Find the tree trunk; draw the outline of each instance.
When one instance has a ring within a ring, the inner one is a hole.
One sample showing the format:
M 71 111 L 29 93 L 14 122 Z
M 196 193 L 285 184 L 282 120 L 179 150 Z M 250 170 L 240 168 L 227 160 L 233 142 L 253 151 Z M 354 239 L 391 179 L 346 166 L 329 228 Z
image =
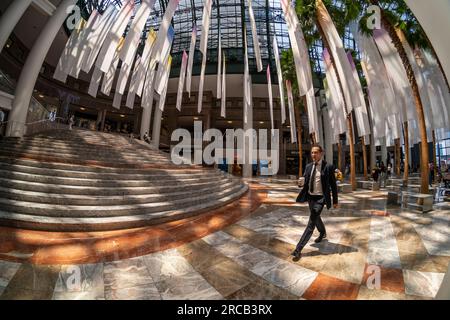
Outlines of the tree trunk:
M 294 110 L 295 117 L 296 119 L 297 129 L 297 133 L 299 160 L 299 170 L 298 168 L 299 173 L 299 177 L 301 177 L 303 175 L 303 171 L 302 154 L 303 153 L 302 148 L 302 129 L 300 113 L 300 109 L 297 107 L 295 107 Z
M 432 131 L 433 147 L 433 156 L 434 174 L 434 178 L 435 182 L 437 181 L 438 171 L 436 155 L 437 154 L 436 149 L 436 135 L 434 130 Z
M 400 177 L 401 173 L 401 167 L 400 169 L 401 161 L 401 152 L 400 139 L 395 139 L 395 170 L 397 177 Z
M 395 29 L 386 17 L 382 11 L 381 20 L 383 26 L 386 30 L 391 38 L 400 56 L 408 77 L 412 89 L 418 120 L 421 141 L 423 142 L 422 144 L 420 161 L 421 165 L 421 185 L 420 192 L 424 194 L 429 194 L 428 177 L 428 164 L 429 160 L 427 138 L 426 127 L 423 106 L 419 91 L 419 89 L 412 66 L 408 59 L 406 52 L 398 35 Z M 379 5 L 378 0 L 370 0 L 372 4 Z
M 367 159 L 367 151 L 365 143 L 365 137 L 362 137 L 361 139 L 363 155 L 364 171 L 364 177 L 365 181 L 369 181 L 367 166 L 368 166 Z
M 404 124 L 404 131 L 405 149 L 405 153 L 404 170 L 403 185 L 406 186 L 408 185 L 409 173 L 409 161 L 410 163 L 409 154 L 409 147 L 410 149 L 409 142 L 409 129 L 407 120 Z
M 352 190 L 355 191 L 357 190 L 356 174 L 355 155 L 355 146 L 353 134 L 353 124 L 352 113 L 350 113 L 347 117 L 347 121 L 349 132 L 349 137 L 350 143 L 349 141 L 350 149 L 350 163 L 351 175 L 350 179 L 352 187 Z

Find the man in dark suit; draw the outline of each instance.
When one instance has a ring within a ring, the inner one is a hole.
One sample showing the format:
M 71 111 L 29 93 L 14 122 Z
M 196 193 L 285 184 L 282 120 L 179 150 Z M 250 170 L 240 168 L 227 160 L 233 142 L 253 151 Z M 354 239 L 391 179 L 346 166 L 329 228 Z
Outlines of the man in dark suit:
M 303 203 L 308 202 L 310 211 L 310 218 L 307 226 L 295 250 L 292 254 L 295 260 L 299 260 L 301 256 L 301 252 L 310 239 L 316 226 L 321 235 L 315 241 L 317 244 L 326 238 L 326 230 L 324 225 L 320 216 L 325 204 L 329 210 L 331 207 L 331 191 L 333 198 L 333 207 L 338 208 L 338 197 L 336 179 L 334 174 L 335 170 L 333 165 L 329 164 L 322 160 L 323 154 L 323 148 L 319 145 L 313 145 L 311 153 L 313 162 L 306 166 L 304 176 L 304 181 L 302 189 L 297 198 L 297 202 Z

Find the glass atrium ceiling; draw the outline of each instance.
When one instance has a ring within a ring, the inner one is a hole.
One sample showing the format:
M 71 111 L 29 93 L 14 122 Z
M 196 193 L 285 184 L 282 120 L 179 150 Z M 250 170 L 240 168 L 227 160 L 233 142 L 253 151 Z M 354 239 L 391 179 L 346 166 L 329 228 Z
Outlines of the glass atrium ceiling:
M 209 34 L 207 60 L 209 64 L 206 70 L 206 74 L 212 74 L 216 72 L 217 53 L 219 28 L 221 33 L 222 41 L 222 47 L 225 52 L 228 64 L 227 73 L 243 73 L 243 36 L 244 24 L 246 29 L 249 55 L 250 73 L 256 74 L 256 62 L 254 54 L 252 37 L 247 5 L 247 0 L 213 0 L 211 23 Z M 276 35 L 280 52 L 290 48 L 288 32 L 281 7 L 280 0 L 252 0 L 260 43 L 262 57 L 264 67 L 270 61 L 273 78 L 276 82 L 276 76 L 272 44 L 274 35 Z M 183 50 L 188 51 L 190 42 L 193 23 L 197 25 L 198 33 L 193 73 L 198 75 L 200 71 L 201 59 L 201 54 L 198 50 L 200 37 L 202 28 L 203 0 L 181 0 L 172 22 L 175 32 L 175 36 L 172 51 L 173 61 L 172 76 L 177 76 Z M 79 0 L 78 3 L 86 19 L 94 8 L 102 12 L 112 3 L 120 7 L 125 0 Z M 169 0 L 156 0 L 154 10 L 148 19 L 143 38 L 147 38 L 148 31 L 152 28 L 157 30 Z M 320 75 L 323 71 L 322 53 L 323 47 L 322 43 L 319 39 L 310 49 L 310 54 L 313 68 L 315 73 Z M 347 48 L 355 50 L 355 45 L 350 33 L 346 32 L 344 43 Z M 137 9 L 142 0 L 135 0 Z M 260 75 L 266 77 L 263 71 Z

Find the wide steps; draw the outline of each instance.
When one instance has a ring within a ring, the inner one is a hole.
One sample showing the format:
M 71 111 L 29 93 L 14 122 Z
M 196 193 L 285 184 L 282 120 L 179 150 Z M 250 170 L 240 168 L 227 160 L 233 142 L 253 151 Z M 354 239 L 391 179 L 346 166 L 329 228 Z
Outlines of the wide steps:
M 243 196 L 248 191 L 248 186 L 243 186 L 239 191 L 234 194 L 216 200 L 203 202 L 200 204 L 173 210 L 163 211 L 138 215 L 113 217 L 77 218 L 40 216 L 36 215 L 23 214 L 12 212 L 6 212 L 0 209 L 0 223 L 6 226 L 48 231 L 65 231 L 69 232 L 82 231 L 101 231 L 140 227 L 188 218 L 212 210 L 219 208 Z
M 0 224 L 7 226 L 56 231 L 107 230 L 137 227 L 185 218 L 220 207 L 238 199 L 249 189 L 241 180 L 215 169 L 186 165 L 178 166 L 172 163 L 169 155 L 134 142 L 123 136 L 78 130 L 68 131 L 61 130 L 21 139 L 5 139 L 0 142 Z

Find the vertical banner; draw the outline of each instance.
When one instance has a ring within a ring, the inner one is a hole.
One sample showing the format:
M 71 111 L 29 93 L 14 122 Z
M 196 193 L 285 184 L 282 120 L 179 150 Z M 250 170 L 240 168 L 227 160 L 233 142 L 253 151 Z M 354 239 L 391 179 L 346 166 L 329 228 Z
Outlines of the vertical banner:
M 222 82 L 221 76 L 222 58 L 222 52 L 221 37 L 221 33 L 219 29 L 218 35 L 219 39 L 218 48 L 218 58 L 217 71 L 218 69 L 217 76 L 217 99 L 221 99 L 221 91 L 222 93 L 221 86 L 221 80 Z
M 292 143 L 297 143 L 297 139 L 296 130 L 297 132 L 296 126 L 295 113 L 294 106 L 294 102 L 292 90 L 292 86 L 290 81 L 286 79 L 286 84 L 288 99 L 289 116 L 290 122 L 291 139 Z
M 384 62 L 376 45 L 372 37 L 365 36 L 359 32 L 357 23 L 351 23 L 350 28 L 361 55 L 361 63 L 364 75 L 367 82 L 367 87 L 371 117 L 372 117 L 373 136 L 377 141 L 381 141 L 384 136 L 385 138 L 387 118 L 389 114 L 401 113 L 397 107 L 396 98 Z
M 332 134 L 332 138 L 331 139 L 333 144 L 339 143 L 337 138 L 339 134 L 338 129 L 337 118 L 335 114 L 335 105 L 334 107 L 335 102 L 331 93 L 331 90 L 328 84 L 328 79 L 324 79 L 323 84 L 324 82 L 324 88 L 326 97 L 327 105 L 327 112 L 326 110 L 327 116 L 329 121 Z
M 271 121 L 272 135 L 274 135 L 274 127 L 273 108 L 273 99 L 272 84 L 270 71 L 270 67 L 268 64 L 266 73 L 267 75 L 268 87 L 269 103 L 270 115 Z
M 221 101 L 221 117 L 225 118 L 226 116 L 226 60 L 225 53 L 223 53 L 223 58 L 222 77 L 222 83 L 221 90 L 222 88 Z
M 82 34 L 82 32 L 86 25 L 86 21 L 80 18 L 80 21 L 76 27 L 72 32 L 68 40 L 56 67 L 55 72 L 53 78 L 57 80 L 65 83 L 67 79 L 69 67 L 69 62 L 71 55 L 76 49 L 80 44 L 80 37 Z
M 107 37 L 105 42 L 100 51 L 99 56 L 96 62 L 96 66 L 104 73 L 108 72 L 113 60 L 116 50 L 130 20 L 132 16 L 134 7 L 134 1 L 128 0 L 126 4 L 122 8 L 119 13 L 116 20 L 112 26 Z
M 88 94 L 95 98 L 97 96 L 98 90 L 102 77 L 103 74 L 101 70 L 97 67 L 95 67 L 93 72 L 90 84 L 88 91 Z
M 276 35 L 274 32 L 273 41 L 273 47 L 274 57 L 276 65 L 278 79 L 281 109 L 281 122 L 283 125 L 286 121 L 285 99 L 284 90 L 283 80 L 283 76 L 281 66 L 279 51 L 278 44 L 276 39 Z
M 103 79 L 101 90 L 101 92 L 108 96 L 110 95 L 115 75 L 119 61 L 119 53 L 122 48 L 124 42 L 124 38 L 122 37 L 117 47 L 111 64 Z
M 136 94 L 141 97 L 146 73 L 150 64 L 150 60 L 151 54 L 155 44 L 156 38 L 156 32 L 152 29 L 151 29 L 148 36 L 140 63 L 136 71 L 137 75 L 136 84 Z
M 361 137 L 365 136 L 370 135 L 371 131 L 370 132 L 370 127 L 365 99 L 361 84 L 356 67 L 351 52 L 348 52 L 347 54 L 350 65 L 352 69 L 353 74 L 354 82 L 356 86 L 354 89 L 358 92 L 358 96 L 360 101 L 359 106 L 355 108 L 355 116 L 358 129 L 358 136 Z
M 344 133 L 347 131 L 345 110 L 344 105 L 344 101 L 338 82 L 336 73 L 332 63 L 330 55 L 326 48 L 323 53 L 326 75 L 327 84 L 329 91 L 329 97 L 327 97 L 327 101 L 329 105 L 333 110 L 334 121 L 335 127 L 335 135 L 339 135 Z
M 115 92 L 112 106 L 117 109 L 120 109 L 121 108 L 122 96 L 120 93 L 116 92 Z
M 170 0 L 167 6 L 159 28 L 154 52 L 152 54 L 152 59 L 154 59 L 160 63 L 164 62 L 166 57 L 163 54 L 164 47 L 168 44 L 166 42 L 168 30 L 173 29 L 171 22 L 174 14 L 179 4 L 180 0 Z
M 253 9 L 251 0 L 248 0 L 248 7 L 250 20 L 252 31 L 252 35 L 254 51 L 256 60 L 257 68 L 258 72 L 261 72 L 263 69 L 259 39 L 257 32 L 256 23 Z
M 155 30 L 151 29 L 148 35 L 142 55 L 142 57 L 137 61 L 136 61 L 132 76 L 127 98 L 127 105 L 130 109 L 134 104 L 135 96 L 136 94 L 141 97 L 145 79 L 146 72 L 148 67 L 150 63 L 150 58 L 154 45 L 156 39 L 156 35 Z
M 68 58 L 65 72 L 69 75 L 75 78 L 78 78 L 83 63 L 89 53 L 90 48 L 88 46 L 88 38 L 91 33 L 98 24 L 101 16 L 97 10 L 93 10 L 87 22 L 85 27 L 79 36 L 79 40 L 76 45 L 73 49 Z
M 135 62 L 134 71 L 132 74 L 131 82 L 130 83 L 130 88 L 129 86 L 126 102 L 126 106 L 131 109 L 133 109 L 134 105 L 135 97 L 135 93 L 137 84 L 137 73 L 136 71 L 141 62 L 142 57 L 138 55 Z
M 89 73 L 98 55 L 100 50 L 104 43 L 109 31 L 112 27 L 114 23 L 117 18 L 118 12 L 114 4 L 110 4 L 100 19 L 98 24 L 93 32 L 88 36 L 90 50 L 88 55 L 85 60 L 81 68 L 84 72 Z
M 160 54 L 160 57 L 164 60 L 159 64 L 163 64 L 168 61 L 170 54 L 172 45 L 174 38 L 174 27 L 170 26 L 167 33 L 166 34 L 166 40 L 164 41 L 163 48 Z M 157 78 L 158 82 L 155 85 L 155 89 L 157 93 L 161 95 L 164 89 L 164 84 L 160 81 L 159 81 L 160 77 Z
M 195 24 L 194 23 L 192 31 L 190 47 L 189 52 L 189 56 L 187 69 L 186 88 L 190 98 L 191 92 L 191 86 L 192 76 L 193 62 L 195 54 L 195 49 L 197 34 L 197 28 Z
M 200 43 L 200 48 L 199 48 L 203 55 L 206 55 L 207 51 L 208 36 L 209 32 L 211 16 L 212 6 L 212 0 L 205 0 L 203 8 L 202 25 L 202 29 Z
M 171 58 L 170 54 L 166 62 L 163 66 L 164 70 L 163 72 L 163 76 L 160 81 L 164 84 L 164 88 L 160 96 L 159 105 L 159 110 L 164 111 L 165 104 L 167 93 L 168 82 L 171 68 L 172 60 L 172 56 Z
M 117 84 L 116 89 L 120 94 L 124 94 L 128 79 L 132 69 L 132 65 L 140 42 L 141 36 L 148 18 L 151 12 L 155 2 L 155 0 L 144 0 L 138 10 L 127 34 L 125 40 L 122 50 L 120 52 L 119 56 L 122 63 Z
M 355 89 L 356 85 L 354 82 L 353 73 L 345 52 L 343 42 L 339 35 L 337 30 L 322 0 L 317 0 L 317 19 L 319 24 L 322 29 L 330 48 L 336 67 L 336 71 L 341 81 L 344 99 L 347 107 L 347 113 L 351 113 L 352 109 L 360 106 L 359 96 Z
M 251 89 L 250 87 L 252 82 L 251 79 L 249 72 L 248 57 L 247 40 L 246 33 L 246 29 L 244 29 L 244 72 L 243 83 L 244 99 L 243 103 L 244 111 L 244 123 L 247 124 L 248 122 L 248 110 L 251 105 L 252 96 Z
M 383 29 L 376 29 L 373 33 L 375 42 L 382 57 L 394 91 L 398 107 L 397 111 L 399 111 L 401 118 L 400 117 L 402 123 L 408 120 L 413 120 L 417 119 L 417 115 L 414 101 L 413 100 L 413 93 L 406 72 L 399 54 L 387 32 Z
M 202 109 L 203 97 L 204 85 L 206 66 L 208 37 L 210 25 L 212 4 L 212 0 L 206 0 L 203 9 L 202 26 L 202 30 L 200 42 L 200 50 L 202 54 L 202 62 L 200 78 L 198 97 L 198 113 L 201 113 Z
M 154 85 L 156 74 L 156 61 L 152 60 L 148 68 L 145 79 L 145 84 L 143 90 L 142 96 L 141 103 L 142 108 L 152 108 L 153 104 L 154 90 Z
M 306 95 L 307 92 L 305 76 L 303 68 L 304 67 L 301 56 L 299 45 L 300 40 L 298 30 L 299 32 L 299 23 L 298 18 L 294 10 L 291 5 L 291 0 L 281 0 L 281 4 L 284 14 L 286 21 L 294 59 L 297 80 L 299 87 L 299 95 L 302 96 Z
M 186 51 L 183 51 L 182 61 L 179 79 L 179 83 L 178 87 L 177 98 L 176 107 L 178 111 L 181 111 L 181 107 L 183 96 L 183 92 L 185 80 L 188 57 Z

